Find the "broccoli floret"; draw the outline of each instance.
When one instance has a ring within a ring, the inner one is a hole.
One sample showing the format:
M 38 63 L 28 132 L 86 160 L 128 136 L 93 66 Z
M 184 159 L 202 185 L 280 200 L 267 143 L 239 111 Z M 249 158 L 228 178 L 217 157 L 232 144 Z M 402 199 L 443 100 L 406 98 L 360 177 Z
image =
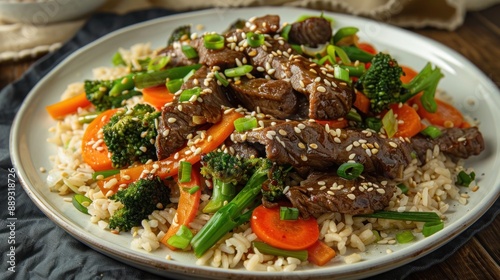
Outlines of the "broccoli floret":
M 136 162 L 144 163 L 151 159 L 156 160 L 156 155 L 155 140 L 157 133 L 155 122 L 161 113 L 155 110 L 152 106 L 145 104 L 138 104 L 126 110 L 119 110 L 103 128 L 104 141 L 111 155 L 112 164 L 114 168 L 121 168 L 126 167 Z
M 286 185 L 285 180 L 291 168 L 284 168 L 282 167 L 278 168 L 275 165 L 270 172 L 273 174 L 269 177 L 273 180 L 268 180 L 262 185 L 262 189 L 263 199 L 270 202 L 275 202 L 282 199 L 284 196 L 283 192 Z
M 102 111 L 113 108 L 123 107 L 124 101 L 142 93 L 138 91 L 134 90 L 134 80 L 132 75 L 130 75 L 114 80 L 86 80 L 84 83 L 84 89 L 86 94 L 86 98 L 95 106 L 97 111 Z
M 253 163 L 248 160 L 225 153 L 221 151 L 214 151 L 203 156 L 201 161 L 202 165 L 200 172 L 206 178 L 212 179 L 213 191 L 211 198 L 208 204 L 204 207 L 203 212 L 207 213 L 211 213 L 215 212 L 223 206 L 225 202 L 228 202 L 232 200 L 236 194 L 236 186 L 241 182 L 246 182 L 251 174 L 250 172 L 253 171 Z
M 225 235 L 236 227 L 246 222 L 250 219 L 253 208 L 261 193 L 262 186 L 266 184 L 276 185 L 276 186 L 286 184 L 282 181 L 285 176 L 287 171 L 284 167 L 276 165 L 268 159 L 264 158 L 253 158 L 248 160 L 253 166 L 253 172 L 243 188 L 233 199 L 216 212 L 212 218 L 207 223 L 194 237 L 191 241 L 191 244 L 194 249 L 195 255 L 199 257 L 202 255 Z M 243 212 L 246 208 L 247 212 Z
M 378 53 L 373 58 L 370 66 L 365 73 L 360 76 L 355 86 L 366 95 L 370 99 L 371 109 L 374 113 L 379 113 L 386 109 L 392 104 L 403 102 L 407 101 L 418 93 L 424 91 L 422 99 L 425 109 L 431 112 L 436 111 L 436 105 L 434 97 L 438 82 L 443 76 L 438 66 L 433 69 L 429 62 L 407 85 L 401 82 L 400 78 L 404 73 L 397 61 L 388 54 L 382 53 Z
M 112 229 L 117 229 L 120 231 L 129 231 L 132 227 L 140 225 L 142 220 L 148 217 L 154 210 L 161 209 L 169 203 L 170 189 L 164 185 L 160 178 L 156 176 L 150 176 L 150 177 L 133 182 L 125 189 L 119 191 L 110 197 L 110 199 L 121 202 L 124 206 L 113 213 L 109 221 L 109 227 Z

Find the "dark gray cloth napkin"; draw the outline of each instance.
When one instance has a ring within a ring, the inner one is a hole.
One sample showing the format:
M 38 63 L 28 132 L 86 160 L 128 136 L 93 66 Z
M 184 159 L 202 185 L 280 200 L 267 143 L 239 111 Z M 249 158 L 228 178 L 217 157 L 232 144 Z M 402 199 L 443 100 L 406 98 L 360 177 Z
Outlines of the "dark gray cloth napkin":
M 113 14 L 98 14 L 90 18 L 85 26 L 68 42 L 59 50 L 40 59 L 17 81 L 4 88 L 0 93 L 0 240 L 0 250 L 1 254 L 0 279 L 165 279 L 155 275 L 124 264 L 89 248 L 58 227 L 41 212 L 30 199 L 16 179 L 15 196 L 16 200 L 16 215 L 15 230 L 11 231 L 12 225 L 8 215 L 8 179 L 13 170 L 9 152 L 9 134 L 14 117 L 26 96 L 35 84 L 55 66 L 70 54 L 79 48 L 110 32 L 135 23 L 173 14 L 174 12 L 161 9 L 154 9 L 135 12 L 121 16 Z M 375 279 L 401 279 L 445 260 L 473 236 L 492 222 L 500 211 L 500 202 L 499 200 L 474 224 L 453 240 L 432 253 L 411 263 L 371 278 Z M 7 269 L 13 265 L 9 262 L 12 258 L 11 245 L 15 245 L 15 274 Z M 15 244 L 8 244 L 11 239 L 15 239 Z M 13 231 L 16 237 L 9 239 Z

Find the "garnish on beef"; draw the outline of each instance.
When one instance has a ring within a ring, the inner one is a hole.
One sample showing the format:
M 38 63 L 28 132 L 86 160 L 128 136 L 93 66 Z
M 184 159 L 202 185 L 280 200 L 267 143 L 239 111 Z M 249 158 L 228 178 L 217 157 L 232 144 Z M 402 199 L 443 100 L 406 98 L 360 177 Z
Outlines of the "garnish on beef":
M 249 79 L 243 78 L 237 83 L 230 83 L 233 95 L 242 106 L 251 111 L 259 111 L 265 114 L 271 115 L 280 119 L 284 119 L 295 113 L 298 107 L 298 99 L 294 91 L 289 83 L 283 80 L 269 80 L 262 78 Z
M 168 64 L 169 67 L 173 67 L 189 65 L 196 64 L 198 60 L 197 58 L 189 59 L 186 56 L 183 52 L 180 44 L 178 43 L 174 43 L 159 51 L 158 50 L 158 55 L 170 56 L 170 60 Z
M 199 59 L 198 63 L 203 64 L 209 67 L 217 66 L 223 69 L 227 68 L 231 68 L 236 66 L 236 59 L 242 61 L 245 56 L 244 52 L 237 51 L 230 48 L 225 47 L 221 49 L 216 50 L 212 49 L 207 49 L 204 45 L 203 37 L 201 37 L 191 41 L 190 44 L 198 53 Z
M 315 216 L 331 212 L 335 212 L 353 215 L 360 214 L 367 214 L 382 210 L 388 206 L 395 190 L 395 184 L 383 179 L 367 176 L 359 177 L 353 180 L 347 180 L 331 173 L 326 173 L 314 172 L 309 175 L 306 180 L 302 181 L 299 186 L 295 186 L 290 188 L 286 195 L 294 207 L 298 208 L 302 217 L 307 218 L 312 215 Z
M 196 87 L 200 87 L 201 91 L 199 98 L 193 101 L 180 102 L 177 96 L 172 103 L 165 105 L 162 110 L 162 114 L 158 123 L 158 135 L 156 140 L 157 154 L 158 159 L 164 159 L 184 145 L 189 134 L 194 133 L 198 128 L 206 123 L 216 123 L 220 121 L 222 116 L 222 108 L 230 105 L 224 93 L 207 67 L 203 66 L 194 73 L 183 85 L 180 89 L 190 89 Z
M 273 34 L 277 32 L 279 30 L 280 26 L 280 17 L 277 15 L 267 15 L 260 17 L 256 17 L 249 19 L 244 28 L 243 27 L 243 31 L 248 32 L 248 31 L 261 33 L 262 34 Z

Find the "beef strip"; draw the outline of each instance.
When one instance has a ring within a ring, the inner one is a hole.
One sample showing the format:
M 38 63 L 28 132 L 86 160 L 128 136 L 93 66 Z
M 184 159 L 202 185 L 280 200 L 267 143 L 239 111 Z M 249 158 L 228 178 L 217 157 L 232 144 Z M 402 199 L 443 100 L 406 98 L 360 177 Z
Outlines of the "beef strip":
M 332 129 L 328 130 L 322 125 L 313 122 L 281 121 L 263 128 L 256 129 L 242 133 L 233 133 L 233 139 L 237 142 L 244 142 L 259 143 L 265 146 L 266 157 L 280 164 L 290 164 L 301 173 L 305 174 L 311 170 L 325 170 L 349 161 L 354 161 L 363 164 L 365 172 L 378 174 L 387 178 L 394 179 L 402 178 L 404 168 L 411 162 L 413 149 L 411 144 L 400 139 L 388 139 L 379 134 L 357 129 Z
M 280 80 L 289 80 L 293 88 L 308 97 L 309 110 L 308 117 L 314 119 L 337 119 L 346 115 L 350 110 L 355 98 L 354 89 L 345 82 L 335 78 L 333 74 L 333 68 L 328 66 L 320 66 L 306 58 L 300 55 L 293 54 L 293 51 L 287 43 L 279 39 L 267 38 L 266 41 L 267 44 L 256 48 L 247 48 L 247 53 L 250 58 L 250 62 L 257 69 L 263 71 L 271 77 Z
M 236 143 L 230 140 L 226 140 L 224 144 L 228 148 L 230 153 L 236 156 L 249 159 L 250 158 L 255 158 L 260 156 L 260 154 L 256 147 L 249 143 Z
M 352 180 L 347 180 L 331 173 L 326 173 L 314 172 L 309 175 L 307 179 L 301 182 L 299 186 L 295 186 L 290 188 L 286 195 L 294 207 L 297 207 L 302 217 L 317 216 L 324 213 L 335 212 L 353 215 L 374 213 L 372 212 L 382 210 L 387 207 L 395 191 L 395 184 L 382 179 L 369 176 L 361 176 Z
M 157 154 L 158 159 L 162 159 L 167 157 L 185 144 L 188 135 L 195 132 L 198 128 L 206 123 L 214 124 L 220 121 L 222 117 L 222 108 L 230 106 L 225 94 L 214 78 L 207 78 L 209 71 L 206 66 L 202 66 L 183 85 L 180 89 L 190 89 L 196 87 L 200 87 L 202 91 L 198 100 L 181 102 L 178 99 L 178 95 L 173 101 L 162 108 L 162 113 L 158 123 L 158 135 L 156 140 Z
M 277 15 L 267 15 L 260 17 L 256 17 L 249 19 L 244 28 L 243 27 L 243 31 L 248 32 L 248 31 L 255 32 L 263 34 L 273 34 L 277 32 L 280 27 L 280 17 Z
M 444 128 L 440 137 L 433 139 L 431 139 L 420 134 L 411 139 L 413 147 L 421 161 L 425 161 L 426 151 L 434 149 L 434 145 L 438 145 L 441 152 L 453 158 L 458 158 L 465 159 L 471 156 L 480 154 L 484 150 L 485 146 L 483 136 L 477 127 L 463 128 Z
M 236 59 L 242 60 L 245 56 L 244 52 L 239 51 L 229 48 L 225 47 L 219 50 L 207 49 L 204 45 L 203 37 L 191 41 L 190 45 L 197 50 L 199 58 L 199 63 L 210 67 L 217 66 L 223 69 L 227 68 L 231 68 L 236 66 Z
M 184 53 L 183 52 L 181 46 L 181 44 L 177 42 L 162 49 L 162 50 L 158 51 L 158 55 L 170 56 L 170 60 L 168 64 L 169 67 L 174 67 L 181 66 L 190 65 L 194 64 L 198 62 L 198 58 L 188 59 Z
M 298 100 L 294 91 L 289 83 L 283 80 L 269 80 L 262 78 L 249 79 L 243 78 L 237 83 L 230 83 L 233 95 L 242 106 L 251 111 L 259 111 L 265 114 L 271 115 L 279 119 L 284 119 L 296 112 L 298 105 Z
M 330 22 L 324 18 L 316 17 L 312 17 L 302 21 L 294 22 L 291 26 L 289 34 L 289 41 L 296 44 L 303 45 L 307 45 L 312 47 L 316 47 L 317 45 L 329 42 L 332 36 L 332 28 Z

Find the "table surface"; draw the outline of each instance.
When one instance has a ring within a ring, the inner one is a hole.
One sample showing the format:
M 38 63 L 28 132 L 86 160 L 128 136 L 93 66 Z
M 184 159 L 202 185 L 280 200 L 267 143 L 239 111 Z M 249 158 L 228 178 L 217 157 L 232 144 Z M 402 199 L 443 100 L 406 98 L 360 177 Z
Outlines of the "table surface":
M 500 34 L 500 4 L 482 11 L 467 13 L 463 26 L 452 32 L 430 28 L 420 29 L 409 29 L 414 32 L 433 39 L 454 49 L 466 57 L 487 75 L 499 88 L 500 86 Z M 491 224 L 472 238 L 454 254 L 445 261 L 434 265 L 426 270 L 412 274 L 408 279 L 500 279 L 500 217 L 497 217 Z M 29 58 L 22 61 L 0 63 L 0 90 L 8 84 L 19 78 L 38 58 Z

